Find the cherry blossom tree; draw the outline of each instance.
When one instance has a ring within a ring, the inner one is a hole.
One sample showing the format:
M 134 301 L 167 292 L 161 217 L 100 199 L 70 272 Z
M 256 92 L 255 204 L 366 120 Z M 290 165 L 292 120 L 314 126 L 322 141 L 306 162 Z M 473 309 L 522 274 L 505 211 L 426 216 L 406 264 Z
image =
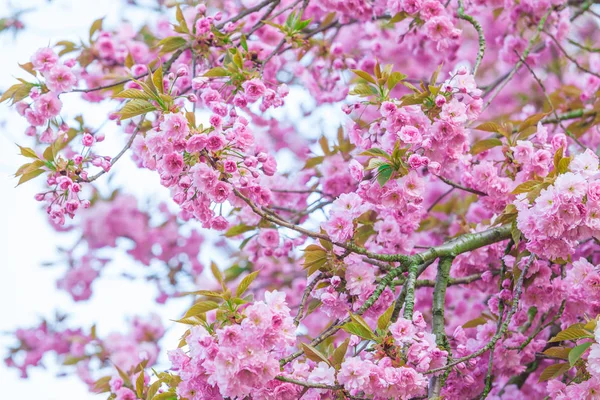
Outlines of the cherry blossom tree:
M 132 269 L 160 265 L 144 278 L 156 288 L 158 305 L 184 296 L 190 304 L 170 321 L 160 321 L 149 305 L 122 330 L 101 338 L 94 327 L 74 327 L 61 317 L 15 331 L 16 343 L 5 360 L 24 377 L 50 353 L 58 355 L 66 373 L 75 373 L 94 391 L 118 400 L 225 399 L 600 399 L 600 268 L 600 177 L 597 151 L 600 144 L 600 57 L 597 0 L 187 0 L 123 5 L 158 15 L 158 21 L 135 30 L 128 25 L 107 27 L 100 18 L 91 24 L 89 38 L 77 43 L 56 38 L 20 63 L 24 75 L 0 97 L 29 123 L 19 149 L 25 163 L 16 172 L 19 186 L 35 178 L 46 186 L 37 196 L 56 232 L 77 232 L 79 240 L 61 250 L 65 274 L 56 284 L 76 301 L 88 301 L 115 251 L 127 249 Z M 111 187 L 110 176 L 122 157 L 131 157 L 139 168 L 154 171 L 156 185 L 167 188 L 173 204 L 147 205 L 124 188 L 97 189 L 100 182 Z M 75 98 L 98 110 L 110 108 L 102 125 L 92 126 L 78 108 L 63 105 L 65 98 Z M 123 148 L 114 155 L 98 151 L 108 126 L 117 128 Z M 207 241 L 215 244 L 228 262 L 201 263 Z M 177 324 L 188 326 L 179 343 L 160 342 L 167 327 Z M 156 368 L 160 352 L 167 352 L 171 368 Z

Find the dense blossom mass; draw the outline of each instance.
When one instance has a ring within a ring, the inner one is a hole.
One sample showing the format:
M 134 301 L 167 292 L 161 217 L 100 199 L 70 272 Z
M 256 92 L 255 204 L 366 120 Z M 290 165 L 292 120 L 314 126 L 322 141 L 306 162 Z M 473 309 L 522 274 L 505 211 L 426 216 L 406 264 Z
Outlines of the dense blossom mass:
M 37 196 L 55 230 L 76 233 L 80 239 L 59 249 L 65 274 L 56 284 L 77 302 L 89 299 L 121 248 L 132 261 L 126 276 L 143 278 L 155 286 L 158 305 L 183 296 L 191 305 L 167 324 L 156 315 L 131 318 L 128 332 L 98 336 L 95 326 L 77 329 L 61 314 L 30 329 L 19 329 L 5 362 L 26 377 L 30 368 L 43 365 L 46 353 L 56 353 L 66 372 L 76 373 L 92 392 L 107 393 L 113 400 L 304 399 L 597 399 L 600 392 L 600 255 L 600 177 L 598 153 L 600 142 L 600 57 L 597 1 L 584 0 L 265 0 L 195 1 L 158 3 L 145 10 L 136 1 L 126 4 L 148 14 L 147 25 L 107 26 L 101 18 L 91 25 L 89 38 L 79 43 L 55 39 L 23 61 L 23 76 L 1 96 L 23 120 L 24 136 L 19 150 L 26 161 L 16 172 L 19 185 L 34 179 L 44 187 Z M 169 203 L 157 203 L 147 187 L 148 198 L 134 196 L 128 186 L 116 188 L 108 178 L 122 157 L 130 157 L 169 193 Z M 72 96 L 92 109 L 111 109 L 100 126 L 92 126 L 85 113 L 62 102 Z M 158 343 L 169 326 L 186 326 L 179 343 Z M 101 144 L 108 138 L 123 144 L 118 152 L 106 155 Z M 24 29 L 18 18 L 4 20 L 2 29 Z M 215 247 L 227 262 L 210 262 Z

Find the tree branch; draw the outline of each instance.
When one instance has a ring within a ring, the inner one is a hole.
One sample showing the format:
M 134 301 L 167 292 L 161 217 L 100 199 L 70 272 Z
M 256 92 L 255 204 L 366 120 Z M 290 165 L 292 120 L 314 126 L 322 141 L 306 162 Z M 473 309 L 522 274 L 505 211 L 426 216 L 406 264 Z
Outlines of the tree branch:
M 513 315 L 516 313 L 523 288 L 523 282 L 528 270 L 534 259 L 534 255 L 532 254 L 529 260 L 523 269 L 515 287 L 512 301 L 512 305 L 499 331 L 494 335 L 489 343 L 475 352 L 467 356 L 455 360 L 445 366 L 429 370 L 424 374 L 430 374 L 445 370 L 459 364 L 481 355 L 494 347 L 499 340 L 503 337 L 507 330 Z
M 475 63 L 473 70 L 473 75 L 475 76 L 484 56 L 485 51 L 486 47 L 486 42 L 482 26 L 479 22 L 469 15 L 465 14 L 463 0 L 458 0 L 458 5 L 457 16 L 462 19 L 470 23 L 477 32 L 479 40 L 479 48 Z

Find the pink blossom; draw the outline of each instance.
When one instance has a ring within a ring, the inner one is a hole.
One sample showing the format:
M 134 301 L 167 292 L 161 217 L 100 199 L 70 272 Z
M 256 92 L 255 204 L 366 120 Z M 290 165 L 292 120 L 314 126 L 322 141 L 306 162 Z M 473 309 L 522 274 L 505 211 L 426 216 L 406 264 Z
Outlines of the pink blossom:
M 337 242 L 343 242 L 351 238 L 353 231 L 353 225 L 352 221 L 348 216 L 344 215 L 334 214 L 329 219 L 329 220 L 321 225 L 322 227 L 333 240 Z
M 50 90 L 57 93 L 70 91 L 77 83 L 77 79 L 71 70 L 71 69 L 63 65 L 56 65 L 50 69 L 46 76 L 46 84 Z
M 265 247 L 275 248 L 279 246 L 279 232 L 275 229 L 261 229 L 260 234 L 259 232 L 258 240 L 261 245 Z
M 242 86 L 244 89 L 245 97 L 249 103 L 253 103 L 259 99 L 265 94 L 266 88 L 263 82 L 257 79 L 253 79 L 243 83 Z

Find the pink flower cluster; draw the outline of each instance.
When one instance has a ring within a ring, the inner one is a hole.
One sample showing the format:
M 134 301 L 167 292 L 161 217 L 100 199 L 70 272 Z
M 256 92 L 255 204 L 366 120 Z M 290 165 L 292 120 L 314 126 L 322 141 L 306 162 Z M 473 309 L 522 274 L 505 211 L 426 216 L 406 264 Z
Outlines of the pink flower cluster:
M 204 227 L 224 231 L 230 223 L 221 215 L 216 215 L 210 206 L 228 201 L 235 203 L 232 194 L 235 187 L 251 199 L 262 205 L 268 204 L 271 198 L 271 192 L 259 183 L 261 176 L 272 176 L 276 171 L 276 161 L 261 144 L 256 143 L 247 119 L 237 113 L 236 107 L 244 107 L 262 98 L 262 108 L 276 107 L 283 104 L 282 98 L 288 93 L 281 85 L 277 92 L 267 88 L 263 82 L 256 80 L 251 80 L 244 83 L 244 93 L 235 95 L 232 107 L 224 101 L 223 95 L 205 82 L 194 83 L 194 89 L 202 91 L 199 100 L 213 112 L 210 121 L 211 126 L 202 132 L 191 125 L 182 112 L 164 114 L 155 124 L 154 129 L 147 133 L 145 137 L 138 136 L 133 145 L 135 153 L 139 160 L 140 165 L 160 173 L 162 185 L 171 188 L 173 199 L 182 207 L 184 218 L 196 218 L 202 222 Z
M 591 150 L 587 150 L 575 156 L 570 162 L 568 172 L 558 175 L 551 185 L 541 190 L 540 195 L 532 202 L 527 199 L 526 194 L 519 195 L 514 203 L 519 211 L 517 221 L 518 227 L 528 240 L 527 247 L 530 251 L 550 259 L 566 258 L 573 253 L 579 241 L 592 237 L 600 233 L 600 181 L 595 180 L 598 172 L 598 158 Z
M 91 373 L 99 373 L 98 369 L 107 367 L 114 375 L 114 379 L 122 381 L 114 366 L 124 371 L 128 371 L 145 360 L 149 368 L 154 364 L 158 356 L 159 348 L 157 343 L 162 337 L 165 331 L 160 319 L 155 313 L 146 318 L 135 317 L 131 322 L 131 330 L 126 333 L 112 333 L 103 338 L 96 336 L 95 327 L 87 334 L 81 329 L 74 330 L 62 327 L 65 317 L 59 317 L 54 324 L 45 321 L 35 328 L 17 330 L 16 335 L 19 345 L 11 349 L 9 357 L 5 361 L 8 366 L 18 368 L 21 372 L 22 376 L 26 378 L 28 368 L 42 365 L 45 354 L 53 353 L 67 365 L 75 365 L 77 374 L 92 388 L 95 381 Z
M 407 399 L 422 396 L 426 393 L 428 380 L 423 373 L 428 370 L 446 364 L 447 352 L 439 349 L 435 342 L 435 336 L 425 331 L 427 326 L 421 314 L 416 312 L 412 321 L 401 318 L 390 326 L 390 332 L 396 346 L 397 356 L 392 358 L 386 354 L 374 357 L 370 354 L 363 357 L 347 357 L 343 363 L 337 377 L 338 381 L 351 395 L 358 396 L 362 394 L 375 398 L 388 398 Z
M 237 397 L 253 396 L 260 392 L 279 372 L 279 360 L 295 343 L 295 327 L 285 300 L 285 294 L 277 292 L 265 292 L 265 301 L 257 301 L 244 308 L 242 323 L 218 327 L 211 333 L 204 327 L 200 325 L 192 327 L 186 341 L 190 351 L 187 355 L 180 349 L 168 353 L 174 370 L 179 372 L 182 380 L 177 389 L 178 395 L 193 400 L 206 398 Z

